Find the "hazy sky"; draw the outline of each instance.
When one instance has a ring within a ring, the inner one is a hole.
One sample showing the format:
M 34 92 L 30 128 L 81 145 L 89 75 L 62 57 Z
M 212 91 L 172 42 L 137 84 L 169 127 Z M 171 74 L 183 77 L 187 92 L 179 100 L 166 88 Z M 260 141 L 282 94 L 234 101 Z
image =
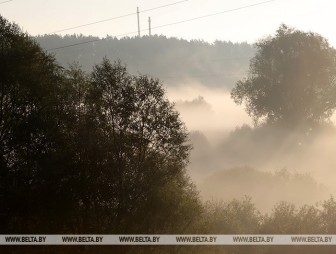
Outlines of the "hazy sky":
M 154 27 L 181 21 L 259 3 L 266 0 L 206 0 L 189 0 L 168 7 L 141 13 L 141 29 L 148 29 L 148 16 L 151 16 L 153 29 L 151 34 L 160 34 L 188 39 L 201 39 L 212 42 L 216 39 L 220 40 L 243 41 L 254 42 L 258 39 L 274 33 L 278 26 L 282 23 L 307 31 L 314 31 L 327 38 L 332 45 L 336 47 L 336 34 L 333 28 L 335 21 L 335 12 L 336 2 L 332 0 L 276 0 L 256 6 L 196 20 L 165 27 L 154 29 Z M 0 12 L 5 18 L 15 22 L 26 31 L 33 35 L 49 33 L 66 28 L 111 18 L 135 12 L 138 5 L 140 10 L 144 10 L 177 2 L 180 0 L 124 0 L 120 1 L 108 0 L 57 0 L 14 0 L 0 5 Z M 59 34 L 74 33 L 81 33 L 87 35 L 95 35 L 103 37 L 107 35 L 117 36 L 123 34 L 136 35 L 137 27 L 137 19 L 135 14 L 123 18 L 76 29 L 65 31 Z M 147 34 L 148 30 L 141 33 Z

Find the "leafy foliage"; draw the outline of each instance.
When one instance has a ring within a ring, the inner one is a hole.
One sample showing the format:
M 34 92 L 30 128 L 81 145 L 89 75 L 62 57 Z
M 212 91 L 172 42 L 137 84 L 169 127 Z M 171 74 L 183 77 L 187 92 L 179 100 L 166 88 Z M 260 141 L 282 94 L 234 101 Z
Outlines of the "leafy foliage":
M 186 130 L 173 106 L 167 99 L 159 81 L 144 75 L 132 76 L 120 62 L 112 63 L 107 60 L 96 66 L 89 76 L 75 65 L 66 70 L 57 65 L 53 57 L 47 54 L 31 39 L 14 25 L 1 18 L 0 23 L 1 47 L 0 108 L 0 189 L 0 220 L 2 233 L 28 233 L 32 232 L 65 233 L 140 233 L 178 232 L 186 230 L 201 210 L 196 190 L 187 177 L 185 170 L 190 148 Z
M 0 16 L 1 57 L 0 80 L 0 183 L 2 204 L 0 208 L 2 231 L 6 232 L 8 224 L 12 223 L 9 217 L 16 221 L 19 217 L 29 215 L 40 210 L 42 200 L 53 199 L 46 193 L 54 187 L 53 176 L 60 173 L 57 168 L 51 168 L 47 174 L 46 168 L 54 163 L 54 159 L 59 155 L 55 151 L 59 149 L 63 140 L 61 127 L 66 119 L 65 108 L 62 84 L 63 84 L 62 69 L 54 63 L 53 57 L 45 54 L 37 44 L 19 30 L 17 26 L 9 23 Z M 50 179 L 46 184 L 46 177 Z
M 187 133 L 175 110 L 164 96 L 164 91 L 158 81 L 146 76 L 132 76 L 127 73 L 126 68 L 119 63 L 111 64 L 106 58 L 101 65 L 96 66 L 91 76 L 86 105 L 87 139 L 93 142 L 88 148 L 88 153 L 83 157 L 90 160 L 84 164 L 99 166 L 99 175 L 92 175 L 88 179 L 97 179 L 99 185 L 93 187 L 94 191 L 99 188 L 104 190 L 91 196 L 93 202 L 98 202 L 98 206 L 106 206 L 106 213 L 110 214 L 111 223 L 118 226 L 118 231 L 142 231 L 145 226 L 147 232 L 170 228 L 170 220 L 163 216 L 167 211 L 172 212 L 180 195 L 192 199 L 197 208 L 197 195 L 186 178 L 184 170 L 187 160 L 190 147 L 187 143 Z M 110 224 L 102 223 L 100 228 Z M 156 218 L 160 224 L 153 223 Z M 96 174 L 94 168 L 89 171 Z M 167 222 L 167 227 L 161 226 Z
M 237 104 L 245 103 L 247 112 L 257 121 L 263 119 L 267 122 L 272 123 L 279 123 L 291 126 L 296 126 L 302 124 L 313 124 L 320 123 L 329 118 L 336 106 L 336 50 L 329 45 L 326 39 L 317 34 L 304 32 L 292 29 L 282 25 L 278 30 L 275 37 L 272 37 L 262 40 L 256 44 L 257 52 L 255 56 L 250 62 L 250 68 L 248 78 L 237 82 L 235 88 L 231 91 L 231 96 Z

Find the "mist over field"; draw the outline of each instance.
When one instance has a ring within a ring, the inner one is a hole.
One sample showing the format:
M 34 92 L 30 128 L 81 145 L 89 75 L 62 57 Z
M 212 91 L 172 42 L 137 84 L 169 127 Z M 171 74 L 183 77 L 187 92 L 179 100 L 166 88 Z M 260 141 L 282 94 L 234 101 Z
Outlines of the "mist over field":
M 177 87 L 166 87 L 167 95 L 170 100 L 175 103 L 176 108 L 179 112 L 183 120 L 186 124 L 190 132 L 199 131 L 206 135 L 212 142 L 218 141 L 218 137 L 221 133 L 224 135 L 232 130 L 236 127 L 245 124 L 251 124 L 251 120 L 241 106 L 237 106 L 230 97 L 230 93 L 226 90 L 222 88 L 211 88 L 198 84 L 193 85 L 193 84 L 182 83 Z
M 234 34 L 257 31 L 256 17 L 269 26 L 274 25 L 265 21 L 282 9 L 275 8 L 264 15 L 250 16 L 247 11 L 283 3 L 271 0 L 247 5 L 189 19 L 187 10 L 180 21 L 160 25 L 158 16 L 148 17 L 148 36 L 140 28 L 140 13 L 147 12 L 189 3 L 203 9 L 204 3 L 191 1 L 179 1 L 128 14 L 59 30 L 53 33 L 32 36 L 17 24 L 0 15 L 0 226 L 0 253 L 67 253 L 188 254 L 192 253 L 245 254 L 326 254 L 335 253 L 336 241 L 336 49 L 320 34 L 281 24 L 269 34 L 262 34 L 254 43 L 196 39 L 186 40 L 189 36 L 179 38 L 152 34 L 153 30 L 194 22 L 193 33 L 203 28 L 196 23 L 222 16 L 238 17 L 235 12 L 244 12 L 250 24 Z M 64 35 L 65 31 L 131 17 L 138 18 L 138 36 L 128 37 L 131 33 L 102 37 L 80 34 Z M 213 23 L 219 32 L 217 39 L 230 34 L 223 22 Z M 299 2 L 296 7 L 295 20 L 303 9 Z M 243 21 L 228 23 L 233 31 Z M 0 5 L 5 8 L 16 1 L 2 1 Z M 166 12 L 170 19 L 176 17 L 174 12 Z M 43 19 L 60 20 L 48 14 Z
M 223 89 L 208 88 L 201 85 L 181 84 L 181 86 L 167 89 L 168 98 L 175 103 L 177 109 L 190 132 L 191 142 L 194 148 L 191 153 L 191 159 L 187 170 L 192 179 L 197 185 L 203 199 L 228 200 L 250 196 L 261 210 L 270 211 L 279 201 L 287 201 L 299 205 L 314 204 L 336 193 L 334 182 L 336 175 L 336 159 L 334 155 L 336 148 L 336 132 L 332 124 L 319 130 L 308 130 L 304 135 L 294 131 L 283 132 L 275 129 L 262 129 L 254 133 L 251 119 L 244 110 L 243 106 L 237 106 L 231 98 L 229 92 Z
M 174 103 L 190 134 L 190 141 L 193 147 L 187 169 L 191 179 L 195 182 L 203 200 L 213 199 L 226 200 L 251 196 L 258 208 L 268 210 L 281 201 L 288 201 L 299 205 L 315 203 L 336 193 L 334 185 L 336 162 L 334 155 L 336 147 L 336 132 L 331 121 L 328 126 L 319 129 L 295 130 L 284 130 L 265 127 L 255 128 L 252 118 L 247 114 L 244 105 L 237 105 L 231 97 L 230 92 L 237 81 L 245 78 L 249 70 L 249 61 L 256 50 L 252 45 L 218 41 L 213 44 L 197 41 L 187 41 L 157 36 L 151 37 L 118 39 L 110 38 L 98 44 L 82 45 L 74 51 L 70 48 L 63 51 L 56 51 L 56 58 L 66 67 L 74 59 L 87 71 L 103 57 L 104 52 L 108 52 L 107 57 L 113 60 L 119 59 L 134 73 L 143 73 L 150 74 L 162 80 L 169 100 Z M 44 48 L 51 48 L 56 45 L 85 41 L 87 38 L 79 36 L 41 36 L 36 39 Z M 112 50 L 103 51 L 110 48 L 112 44 Z

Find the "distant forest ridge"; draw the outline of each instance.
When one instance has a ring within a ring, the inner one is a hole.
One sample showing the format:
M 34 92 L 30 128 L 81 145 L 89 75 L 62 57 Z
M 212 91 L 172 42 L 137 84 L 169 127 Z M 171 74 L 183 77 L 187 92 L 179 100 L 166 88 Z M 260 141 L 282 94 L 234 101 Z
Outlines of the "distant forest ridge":
M 210 87 L 222 87 L 230 90 L 234 85 L 236 81 L 242 78 L 246 75 L 249 65 L 249 61 L 255 53 L 255 48 L 251 45 L 247 43 L 235 43 L 224 41 L 216 41 L 213 43 L 208 43 L 201 40 L 195 40 L 189 41 L 176 38 L 169 38 L 162 36 L 127 37 L 119 39 L 115 37 L 107 37 L 101 40 L 97 37 L 90 36 L 76 35 L 58 36 L 60 35 L 42 35 L 34 38 L 40 45 L 49 52 L 54 53 L 57 60 L 60 64 L 66 67 L 75 62 L 79 63 L 85 71 L 90 71 L 94 65 L 101 62 L 104 56 L 111 60 L 116 60 L 120 59 L 123 64 L 127 65 L 128 70 L 133 74 L 141 73 L 150 75 L 161 80 L 167 85 L 171 86 L 191 83 L 195 83 Z M 52 49 L 73 44 L 80 44 L 55 50 L 49 50 Z M 96 42 L 84 43 L 88 41 L 94 41 Z

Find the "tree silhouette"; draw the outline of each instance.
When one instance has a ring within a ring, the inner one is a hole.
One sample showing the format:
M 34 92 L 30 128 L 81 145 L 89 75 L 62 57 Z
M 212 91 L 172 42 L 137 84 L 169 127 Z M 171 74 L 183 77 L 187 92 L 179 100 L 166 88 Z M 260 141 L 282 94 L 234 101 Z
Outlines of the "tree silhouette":
M 107 60 L 96 66 L 90 75 L 85 74 L 76 64 L 65 70 L 57 65 L 53 57 L 47 54 L 27 35 L 21 32 L 18 27 L 1 18 L 0 23 L 1 48 L 0 93 L 0 229 L 2 233 L 130 233 L 185 232 L 200 212 L 201 205 L 194 187 L 186 176 L 185 168 L 189 153 L 188 134 L 172 104 L 166 99 L 164 90 L 158 80 L 143 75 L 133 76 L 118 62 L 113 64 Z
M 257 52 L 254 58 L 250 62 L 250 68 L 248 77 L 244 80 L 238 81 L 231 93 L 232 97 L 237 104 L 245 103 L 247 112 L 256 120 L 264 120 L 270 123 L 281 123 L 286 125 L 295 126 L 302 124 L 313 124 L 320 123 L 329 118 L 336 106 L 336 51 L 328 44 L 327 40 L 317 34 L 304 32 L 292 29 L 282 25 L 277 31 L 275 37 L 270 37 L 257 43 Z
M 0 27 L 1 47 L 0 60 L 1 64 L 0 73 L 0 184 L 1 192 L 0 197 L 2 202 L 0 216 L 1 229 L 5 232 L 11 223 L 20 225 L 20 218 L 31 215 L 40 209 L 43 200 L 52 200 L 52 196 L 48 197 L 48 190 L 53 188 L 52 180 L 48 185 L 45 180 L 47 176 L 52 179 L 51 169 L 46 175 L 46 169 L 53 164 L 53 158 L 57 157 L 56 151 L 61 147 L 62 139 L 62 126 L 65 120 L 65 102 L 66 97 L 62 97 L 63 92 L 62 83 L 63 85 L 62 69 L 54 61 L 53 57 L 44 53 L 41 48 L 15 25 L 0 17 Z
M 87 127 L 89 137 L 94 143 L 93 149 L 84 157 L 92 161 L 87 163 L 99 168 L 92 172 L 100 172 L 91 179 L 98 179 L 99 188 L 106 191 L 96 193 L 92 198 L 108 207 L 108 212 L 115 215 L 110 217 L 114 225 L 118 225 L 117 231 L 121 232 L 126 229 L 138 231 L 145 229 L 155 232 L 162 229 L 173 230 L 170 218 L 174 219 L 174 211 L 182 212 L 177 208 L 186 209 L 185 204 L 189 202 L 195 209 L 198 205 L 197 196 L 185 175 L 185 168 L 190 147 L 187 143 L 187 132 L 177 113 L 167 99 L 159 81 L 146 76 L 133 76 L 127 73 L 127 69 L 118 62 L 112 64 L 109 60 L 105 59 L 102 64 L 96 66 L 91 76 L 87 99 L 87 120 L 91 127 Z M 177 200 L 183 201 L 176 204 Z M 181 222 L 181 226 L 185 223 Z

